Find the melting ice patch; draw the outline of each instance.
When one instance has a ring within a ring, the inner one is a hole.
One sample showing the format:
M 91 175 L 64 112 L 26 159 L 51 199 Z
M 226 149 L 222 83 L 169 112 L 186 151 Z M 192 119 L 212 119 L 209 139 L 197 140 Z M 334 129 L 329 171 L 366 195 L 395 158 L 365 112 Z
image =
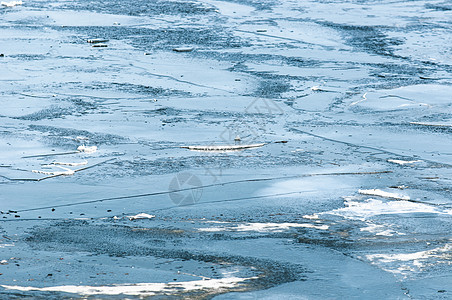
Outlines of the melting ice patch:
M 379 265 L 386 271 L 396 274 L 408 275 L 409 272 L 415 272 L 427 267 L 442 264 L 450 264 L 452 260 L 452 244 L 448 243 L 444 245 L 430 250 L 409 253 L 387 254 L 373 254 L 365 255 L 365 259 L 369 260 L 373 264 Z
M 388 90 L 369 91 L 359 99 L 353 102 L 351 105 L 356 105 L 363 108 L 379 111 L 397 110 L 406 109 L 440 107 L 449 105 L 450 101 L 450 94 L 452 90 L 452 87 L 448 86 L 432 84 L 422 84 L 418 85 L 406 86 Z
M 11 1 L 9 2 L 1 2 L 1 6 L 8 7 L 13 7 L 18 5 L 22 5 L 24 3 L 21 1 Z
M 410 197 L 406 195 L 402 195 L 400 194 L 387 192 L 377 189 L 361 190 L 361 188 L 358 192 L 361 194 L 366 195 L 378 196 L 386 198 L 396 199 L 405 200 L 410 200 Z
M 48 287 L 41 288 L 37 287 L 13 286 L 5 285 L 0 286 L 8 290 L 29 291 L 56 292 L 74 293 L 84 295 L 120 295 L 143 296 L 153 296 L 162 293 L 177 293 L 201 290 L 216 290 L 228 288 L 232 288 L 246 280 L 255 279 L 258 277 L 243 278 L 232 277 L 228 278 L 200 280 L 181 282 L 159 283 L 120 284 L 108 286 L 84 286 L 68 285 Z
M 288 230 L 292 228 L 311 228 L 323 230 L 327 230 L 329 227 L 328 225 L 320 225 L 305 223 L 247 223 L 243 224 L 231 224 L 232 226 L 213 227 L 203 228 L 197 229 L 200 231 L 209 232 L 232 231 L 242 232 L 246 231 L 267 232 L 280 232 Z
M 370 199 L 363 201 L 354 201 L 351 197 L 346 199 L 345 203 L 345 207 L 325 212 L 318 214 L 328 214 L 341 216 L 345 218 L 364 221 L 371 217 L 387 214 L 399 214 L 422 213 L 428 213 L 439 214 L 452 215 L 452 210 L 447 210 L 443 211 L 430 205 L 402 200 L 400 201 L 385 201 L 374 199 Z
M 366 227 L 361 228 L 360 231 L 365 232 L 373 233 L 377 236 L 388 236 L 401 235 L 405 235 L 405 233 L 398 232 L 387 227 L 390 227 L 390 225 L 386 225 L 378 224 L 368 223 L 368 226 Z

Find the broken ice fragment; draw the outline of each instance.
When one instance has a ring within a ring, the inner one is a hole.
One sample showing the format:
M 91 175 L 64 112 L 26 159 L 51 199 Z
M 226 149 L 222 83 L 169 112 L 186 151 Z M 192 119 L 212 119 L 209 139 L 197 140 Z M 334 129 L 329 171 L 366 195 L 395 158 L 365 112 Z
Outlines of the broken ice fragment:
M 93 153 L 97 151 L 97 146 L 88 146 L 82 145 L 77 148 L 77 151 L 82 152 L 89 153 Z
M 61 169 L 65 171 L 59 171 L 51 172 L 36 170 L 32 170 L 33 173 L 37 173 L 54 176 L 59 176 L 63 175 L 67 176 L 75 174 L 75 171 L 71 169 L 56 165 L 56 167 L 60 168 Z
M 17 5 L 21 5 L 23 4 L 22 1 L 11 1 L 9 2 L 1 2 L 1 5 L 7 7 L 13 7 Z
M 217 145 L 197 146 L 181 146 L 181 148 L 183 148 L 196 151 L 234 151 L 246 149 L 255 148 L 261 147 L 265 145 L 265 143 L 261 143 L 257 144 L 237 145 L 221 145 L 215 146 Z

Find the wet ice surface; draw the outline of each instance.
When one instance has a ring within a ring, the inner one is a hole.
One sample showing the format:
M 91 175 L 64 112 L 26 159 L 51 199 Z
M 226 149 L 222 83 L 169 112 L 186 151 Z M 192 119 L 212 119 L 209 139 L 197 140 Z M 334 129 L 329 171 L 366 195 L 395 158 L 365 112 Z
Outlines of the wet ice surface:
M 271 1 L 114 1 L 31 1 L 0 7 L 0 153 L 0 294 L 4 297 L 52 297 L 135 298 L 155 296 L 231 299 L 267 298 L 334 299 L 339 298 L 444 299 L 452 297 L 451 246 L 452 199 L 451 80 L 451 4 L 441 1 Z M 262 147 L 240 151 L 191 151 L 180 146 L 216 146 L 266 143 Z M 104 47 L 97 47 L 88 39 L 103 39 Z

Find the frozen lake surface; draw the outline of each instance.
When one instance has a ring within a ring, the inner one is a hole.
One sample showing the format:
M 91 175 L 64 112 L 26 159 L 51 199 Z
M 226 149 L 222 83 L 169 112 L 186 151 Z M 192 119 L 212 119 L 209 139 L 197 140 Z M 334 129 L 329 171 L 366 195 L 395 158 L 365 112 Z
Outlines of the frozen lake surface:
M 447 1 L 246 0 L 66 1 L 1 2 L 0 16 L 0 298 L 66 299 L 140 299 L 146 297 L 216 299 L 452 299 L 452 5 Z

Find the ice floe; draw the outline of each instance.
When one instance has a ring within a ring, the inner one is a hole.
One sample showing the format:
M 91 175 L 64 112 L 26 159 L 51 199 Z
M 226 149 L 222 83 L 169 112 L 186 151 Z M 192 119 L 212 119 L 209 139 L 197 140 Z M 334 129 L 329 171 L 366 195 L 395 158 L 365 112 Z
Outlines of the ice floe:
M 243 224 L 231 224 L 232 226 L 217 227 L 199 228 L 199 231 L 209 232 L 232 231 L 242 232 L 246 231 L 267 232 L 280 232 L 294 228 L 311 228 L 323 230 L 326 230 L 330 227 L 327 225 L 320 225 L 305 223 L 247 223 Z
M 433 249 L 422 251 L 408 253 L 386 254 L 371 254 L 365 255 L 365 259 L 369 260 L 373 264 L 379 265 L 386 271 L 396 274 L 401 274 L 406 275 L 411 272 L 421 269 L 430 265 L 445 264 L 450 264 L 450 260 L 452 259 L 452 244 L 447 243 L 444 245 Z
M 54 176 L 59 176 L 63 175 L 68 176 L 75 174 L 75 170 L 70 169 L 62 166 L 56 165 L 54 166 L 61 169 L 64 171 L 48 171 L 36 170 L 32 170 L 33 173 L 37 173 L 42 174 Z
M 68 285 L 44 287 L 19 286 L 1 285 L 4 289 L 22 291 L 62 292 L 79 294 L 84 295 L 120 295 L 143 296 L 153 296 L 162 293 L 176 293 L 200 290 L 214 290 L 232 288 L 245 281 L 256 278 L 257 277 L 243 278 L 232 277 L 228 278 L 200 280 L 180 282 L 158 283 L 119 284 L 107 286 L 86 286 Z
M 433 206 L 421 203 L 416 203 L 404 200 L 396 201 L 385 201 L 374 199 L 370 199 L 363 201 L 356 201 L 349 198 L 345 202 L 345 207 L 321 213 L 319 215 L 327 214 L 341 216 L 345 218 L 365 221 L 367 219 L 371 217 L 387 214 L 400 214 L 423 213 L 428 213 L 448 215 L 452 215 L 452 210 L 441 210 Z

